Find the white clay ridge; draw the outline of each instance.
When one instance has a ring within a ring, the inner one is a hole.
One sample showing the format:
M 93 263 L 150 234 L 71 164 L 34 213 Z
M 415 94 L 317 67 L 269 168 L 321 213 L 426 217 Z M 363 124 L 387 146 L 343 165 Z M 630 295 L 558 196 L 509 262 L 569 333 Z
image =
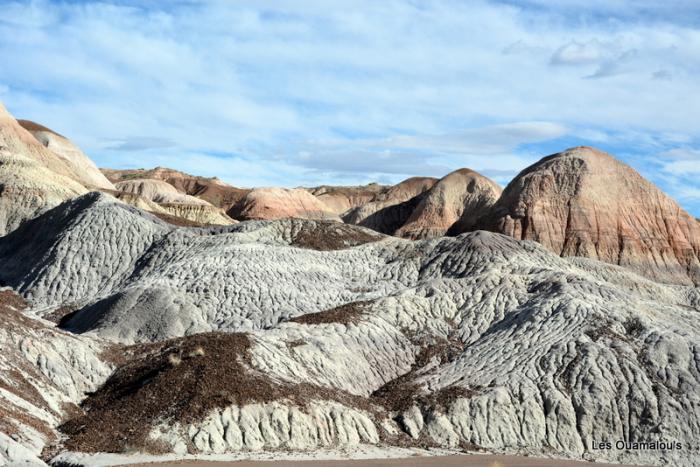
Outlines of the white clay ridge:
M 446 448 L 473 447 L 494 451 L 648 464 L 697 465 L 700 434 L 700 294 L 697 287 L 659 284 L 623 268 L 588 259 L 560 257 L 537 244 L 483 231 L 432 240 L 409 241 L 330 221 L 297 220 L 253 221 L 220 228 L 176 228 L 144 212 L 93 192 L 62 204 L 0 239 L 0 280 L 33 303 L 29 315 L 48 316 L 63 305 L 75 310 L 61 325 L 75 336 L 60 331 L 46 337 L 45 346 L 70 338 L 94 350 L 76 358 L 78 371 L 91 385 L 107 376 L 98 362 L 87 366 L 106 342 L 125 344 L 154 342 L 206 332 L 245 332 L 250 340 L 248 371 L 279 384 L 325 388 L 348 396 L 316 396 L 304 406 L 289 398 L 221 406 L 199 420 L 161 420 L 149 427 L 151 439 L 172 452 L 216 453 L 270 450 L 301 450 L 361 444 L 407 445 L 425 443 Z M 680 442 L 681 450 L 592 450 L 594 441 L 617 440 Z M 353 312 L 343 317 L 328 311 L 353 303 Z M 18 442 L 36 456 L 39 442 Z M 382 395 L 406 400 L 397 405 L 382 399 Z M 2 345 L 20 345 L 5 337 Z

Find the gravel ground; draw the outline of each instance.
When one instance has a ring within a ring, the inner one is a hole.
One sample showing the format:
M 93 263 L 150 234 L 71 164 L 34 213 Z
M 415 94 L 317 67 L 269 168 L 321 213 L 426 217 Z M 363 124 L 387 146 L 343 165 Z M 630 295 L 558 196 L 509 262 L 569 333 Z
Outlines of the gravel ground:
M 320 467 L 438 467 L 576 467 L 600 465 L 607 465 L 619 467 L 626 467 L 622 464 L 601 464 L 582 461 L 576 461 L 516 456 L 490 455 L 456 455 L 452 456 L 418 456 L 410 458 L 394 459 L 326 460 L 301 460 L 297 461 L 285 460 L 274 461 L 244 460 L 228 462 L 187 460 L 159 463 L 129 464 L 129 467 L 164 466 L 209 467 Z

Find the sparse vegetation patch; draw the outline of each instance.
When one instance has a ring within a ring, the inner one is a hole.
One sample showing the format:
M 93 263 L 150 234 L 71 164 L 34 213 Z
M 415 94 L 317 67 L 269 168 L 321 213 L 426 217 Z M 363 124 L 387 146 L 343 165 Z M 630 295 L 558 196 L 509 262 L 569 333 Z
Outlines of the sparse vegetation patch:
M 336 250 L 348 248 L 368 243 L 376 242 L 382 238 L 379 234 L 371 233 L 361 228 L 345 225 L 337 222 L 327 221 L 317 221 L 313 227 L 309 225 L 297 232 L 292 239 L 291 245 L 296 247 L 323 251 Z
M 139 345 L 122 348 L 123 352 L 133 356 L 129 362 L 120 366 L 100 389 L 88 397 L 81 406 L 82 413 L 62 425 L 60 429 L 67 437 L 64 448 L 84 452 L 121 452 L 135 448 L 144 450 L 151 449 L 147 435 L 151 428 L 161 422 L 186 424 L 200 421 L 217 408 L 285 400 L 303 408 L 312 400 L 334 400 L 349 406 L 375 412 L 381 409 L 365 398 L 352 395 L 343 391 L 306 384 L 291 384 L 274 380 L 253 368 L 249 353 L 251 343 L 248 335 L 239 333 L 205 333 L 155 344 Z
M 371 302 L 365 301 L 355 302 L 346 304 L 327 310 L 319 312 L 306 314 L 291 318 L 289 321 L 301 324 L 313 325 L 322 324 L 332 324 L 334 323 L 347 325 L 350 324 L 357 324 L 361 319 L 366 307 Z

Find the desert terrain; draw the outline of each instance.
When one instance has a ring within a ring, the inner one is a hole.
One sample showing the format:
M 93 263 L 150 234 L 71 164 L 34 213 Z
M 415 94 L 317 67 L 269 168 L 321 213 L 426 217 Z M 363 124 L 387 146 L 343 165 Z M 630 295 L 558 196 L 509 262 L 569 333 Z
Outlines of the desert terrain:
M 262 467 L 272 465 L 282 467 L 318 467 L 322 466 L 335 467 L 420 467 L 424 466 L 431 467 L 435 466 L 454 467 L 573 467 L 591 466 L 591 462 L 574 461 L 558 459 L 531 458 L 516 456 L 501 456 L 482 454 L 480 455 L 431 456 L 418 456 L 405 458 L 353 460 L 294 461 L 239 461 L 235 462 L 197 461 L 185 461 L 187 460 L 160 463 L 129 464 L 135 467 L 158 466 L 220 467 Z M 614 464 L 620 467 L 632 467 L 620 464 Z M 607 464 L 596 464 L 603 466 Z
M 377 465 L 584 465 L 589 461 L 629 464 L 691 466 L 700 463 L 700 223 L 670 197 L 615 156 L 591 147 L 564 148 L 526 168 L 505 187 L 465 167 L 439 178 L 413 177 L 395 185 L 238 188 L 221 181 L 169 169 L 100 169 L 68 138 L 38 123 L 17 119 L 0 107 L 0 465 L 95 465 L 99 456 L 165 456 L 168 465 L 372 466 Z M 284 456 L 334 449 L 349 453 L 370 448 L 473 454 L 431 458 L 304 460 Z M 218 456 L 215 463 L 176 459 L 196 456 Z M 599 443 L 619 441 L 623 447 L 602 449 Z M 255 462 L 257 454 L 279 461 Z

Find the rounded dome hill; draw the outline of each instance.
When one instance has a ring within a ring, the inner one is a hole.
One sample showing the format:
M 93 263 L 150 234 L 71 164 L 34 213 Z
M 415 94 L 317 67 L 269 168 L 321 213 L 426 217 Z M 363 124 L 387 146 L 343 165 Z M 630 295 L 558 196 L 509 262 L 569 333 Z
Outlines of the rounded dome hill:
M 320 200 L 304 189 L 268 188 L 259 188 L 251 191 L 236 205 L 229 212 L 235 218 L 241 220 L 264 220 L 284 218 L 297 218 L 321 220 L 330 220 L 341 221 L 336 214 Z
M 56 132 L 38 123 L 28 120 L 17 120 L 18 124 L 27 131 L 42 145 L 56 157 L 56 163 L 65 166 L 58 173 L 65 175 L 77 181 L 88 188 L 107 189 L 115 189 L 112 184 L 100 171 L 92 160 L 75 145 L 72 141 Z
M 700 225 L 671 198 L 629 166 L 602 151 L 589 147 L 576 147 L 544 158 L 519 174 L 506 188 L 501 197 L 488 213 L 473 228 L 495 231 L 517 238 L 536 241 L 562 256 L 582 256 L 628 267 L 657 280 L 677 283 L 700 284 Z
M 404 225 L 396 232 L 398 236 L 415 239 L 439 237 L 450 231 L 460 230 L 467 231 L 482 214 L 496 202 L 501 193 L 501 188 L 493 181 L 470 169 L 463 168 L 452 172 L 441 179 L 424 195 Z

